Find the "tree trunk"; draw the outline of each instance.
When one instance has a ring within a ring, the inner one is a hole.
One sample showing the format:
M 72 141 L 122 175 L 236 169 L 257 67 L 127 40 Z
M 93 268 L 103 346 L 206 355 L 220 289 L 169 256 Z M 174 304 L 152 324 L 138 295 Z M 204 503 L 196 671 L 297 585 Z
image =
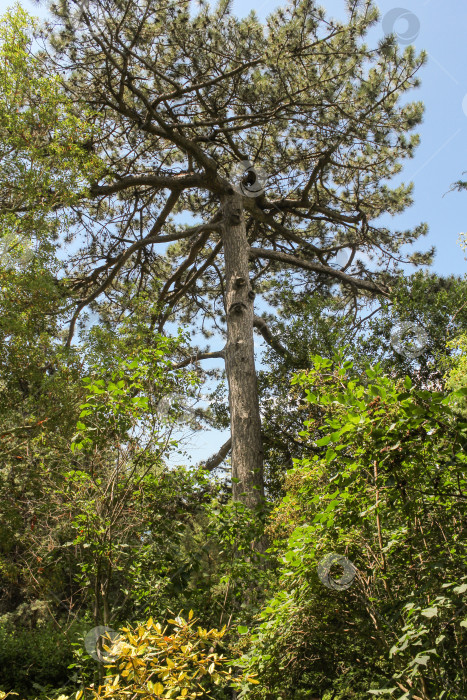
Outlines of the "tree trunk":
M 225 350 L 225 362 L 229 391 L 230 416 L 232 447 L 231 453 L 233 488 L 233 499 L 253 507 L 264 499 L 263 465 L 263 450 L 261 436 L 261 427 L 254 354 L 254 338 L 253 325 L 254 313 L 253 302 L 254 296 L 249 277 L 249 246 L 246 235 L 242 198 L 240 194 L 233 193 L 225 196 L 222 201 L 224 217 L 223 238 L 226 284 L 226 297 L 225 302 L 227 325 L 227 342 Z

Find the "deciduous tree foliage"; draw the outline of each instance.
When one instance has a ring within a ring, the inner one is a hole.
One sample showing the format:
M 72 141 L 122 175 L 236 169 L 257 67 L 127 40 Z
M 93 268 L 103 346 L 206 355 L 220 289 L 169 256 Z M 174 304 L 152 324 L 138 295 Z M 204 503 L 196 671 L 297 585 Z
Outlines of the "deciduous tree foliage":
M 466 694 L 467 675 L 464 662 L 452 662 L 462 657 L 467 623 L 465 608 L 467 587 L 465 549 L 466 452 L 467 425 L 457 414 L 457 401 L 467 393 L 465 385 L 454 394 L 416 389 L 409 378 L 395 380 L 382 374 L 380 367 L 366 368 L 366 382 L 353 372 L 352 363 L 338 356 L 333 360 L 315 356 L 312 369 L 297 375 L 294 381 L 304 389 L 311 412 L 301 436 L 309 440 L 310 452 L 288 472 L 287 493 L 272 517 L 270 530 L 282 559 L 278 590 L 264 608 L 244 660 L 247 668 L 260 673 L 260 683 L 247 697 L 260 698 L 300 698 L 309 695 L 363 699 L 369 694 L 426 700 L 436 697 L 453 700 Z M 326 567 L 326 557 L 335 552 L 345 564 Z
M 2 264 L 16 265 L 32 248 L 37 256 L 50 251 L 52 243 L 63 231 L 66 224 L 63 211 L 58 214 L 58 209 L 79 199 L 89 181 L 87 176 L 96 176 L 98 161 L 78 146 L 77 142 L 91 137 L 92 129 L 86 121 L 86 110 L 82 111 L 83 120 L 73 113 L 70 98 L 64 95 L 58 75 L 46 72 L 43 65 L 32 53 L 32 32 L 37 23 L 19 5 L 15 10 L 6 13 L 1 19 L 0 28 L 0 226 L 2 250 Z
M 342 285 L 350 298 L 388 293 L 390 272 L 402 246 L 415 241 L 427 228 L 392 232 L 375 222 L 382 213 L 399 214 L 411 201 L 411 185 L 390 186 L 389 181 L 413 153 L 418 137 L 409 133 L 421 121 L 422 105 L 401 100 L 417 83 L 416 72 L 425 59 L 409 47 L 402 55 L 393 37 L 385 37 L 372 49 L 363 41 L 379 16 L 371 1 L 348 2 L 348 20 L 344 24 L 329 19 L 313 0 L 294 1 L 274 12 L 263 26 L 253 12 L 245 19 L 235 18 L 227 1 L 214 6 L 164 0 L 149 3 L 130 0 L 92 0 L 86 4 L 66 0 L 53 6 L 54 19 L 63 26 L 45 34 L 49 53 L 42 58 L 60 74 L 68 96 L 91 111 L 95 137 L 80 144 L 100 157 L 105 171 L 91 185 L 88 198 L 75 207 L 75 226 L 70 233 L 80 245 L 67 274 L 79 302 L 70 324 L 69 343 L 80 311 L 93 304 L 108 320 L 131 306 L 132 298 L 143 290 L 151 300 L 147 313 L 160 333 L 174 320 L 209 333 L 216 329 L 226 340 L 224 349 L 193 349 L 193 356 L 224 358 L 229 394 L 234 495 L 253 506 L 263 500 L 263 451 L 253 346 L 254 325 L 269 341 L 272 337 L 260 316 L 258 300 L 270 281 L 290 268 L 299 282 L 313 289 L 324 283 Z M 342 267 L 330 264 L 340 250 L 347 247 L 351 252 L 350 261 Z M 412 254 L 413 262 L 427 261 L 431 255 Z M 230 448 L 230 441 L 213 462 L 218 464 Z M 376 256 L 377 267 L 368 262 L 368 256 Z
M 297 294 L 292 281 L 285 280 L 272 285 L 269 293 L 275 296 L 277 314 L 269 313 L 266 319 L 273 335 L 281 338 L 283 347 L 269 347 L 263 355 L 262 368 L 259 372 L 259 387 L 265 457 L 265 472 L 268 491 L 271 496 L 280 493 L 284 473 L 292 466 L 294 458 L 301 458 L 309 447 L 298 435 L 303 421 L 304 403 L 302 393 L 296 386 L 291 387 L 290 383 L 295 371 L 313 367 L 313 355 L 332 356 L 335 348 L 345 348 L 345 358 L 353 361 L 355 370 L 365 380 L 365 366 L 379 361 L 384 372 L 394 377 L 407 375 L 419 389 L 442 389 L 446 383 L 446 372 L 459 350 L 457 340 L 467 326 L 467 279 L 452 276 L 444 277 L 425 271 L 393 279 L 391 298 L 378 299 L 361 308 L 358 314 L 349 313 L 342 295 L 334 293 L 309 294 L 306 290 Z M 423 338 L 423 344 L 417 357 L 411 357 L 407 343 L 394 343 L 394 336 L 402 324 L 410 324 Z

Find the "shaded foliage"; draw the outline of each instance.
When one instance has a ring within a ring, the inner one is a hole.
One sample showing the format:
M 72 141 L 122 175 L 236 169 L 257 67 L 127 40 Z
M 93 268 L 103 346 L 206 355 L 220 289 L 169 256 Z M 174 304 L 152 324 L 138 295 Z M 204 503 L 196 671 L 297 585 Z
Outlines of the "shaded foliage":
M 467 674 L 458 652 L 465 643 L 465 609 L 467 566 L 463 542 L 465 538 L 466 462 L 466 427 L 455 410 L 456 395 L 416 388 L 408 377 L 404 381 L 385 376 L 379 367 L 366 369 L 367 382 L 363 383 L 350 362 L 338 357 L 333 361 L 314 356 L 312 369 L 296 376 L 294 383 L 304 389 L 311 414 L 301 435 L 318 448 L 296 463 L 287 476 L 287 494 L 275 510 L 270 527 L 281 562 L 279 589 L 261 613 L 262 621 L 251 638 L 247 667 L 259 673 L 260 686 L 247 697 L 294 698 L 308 692 L 328 698 L 367 697 L 369 691 L 392 687 L 392 697 L 457 698 L 466 693 Z M 317 575 L 317 565 L 332 552 L 340 553 L 358 573 L 339 589 L 339 566 L 327 572 L 338 585 L 326 585 L 328 578 Z

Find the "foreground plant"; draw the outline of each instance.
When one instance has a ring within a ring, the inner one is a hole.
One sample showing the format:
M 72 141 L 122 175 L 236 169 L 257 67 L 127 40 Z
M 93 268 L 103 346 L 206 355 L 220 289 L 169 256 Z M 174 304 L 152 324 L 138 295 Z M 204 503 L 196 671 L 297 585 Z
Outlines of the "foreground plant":
M 145 624 L 134 628 L 126 627 L 121 629 L 121 636 L 111 645 L 103 644 L 103 649 L 111 654 L 113 661 L 108 665 L 113 671 L 97 689 L 91 688 L 94 698 L 109 698 L 118 699 L 136 695 L 150 698 L 165 699 L 208 697 L 211 688 L 232 682 L 233 672 L 229 660 L 216 650 L 227 631 L 225 625 L 221 630 L 213 629 L 208 631 L 199 626 L 195 627 L 197 620 L 193 619 L 193 611 L 190 611 L 187 621 L 179 615 L 174 619 L 168 620 L 169 625 L 174 625 L 171 633 L 150 618 Z M 83 690 L 76 695 L 77 700 L 81 698 Z

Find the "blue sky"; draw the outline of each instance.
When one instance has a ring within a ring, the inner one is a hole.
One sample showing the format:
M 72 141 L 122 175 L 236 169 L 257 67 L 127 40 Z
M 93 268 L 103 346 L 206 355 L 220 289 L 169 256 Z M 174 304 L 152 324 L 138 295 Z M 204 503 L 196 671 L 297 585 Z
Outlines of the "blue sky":
M 466 274 L 467 264 L 458 243 L 459 232 L 467 231 L 467 193 L 448 192 L 452 183 L 462 177 L 463 171 L 467 171 L 467 45 L 465 39 L 467 24 L 467 5 L 457 0 L 404 0 L 381 0 L 378 4 L 381 16 L 368 41 L 377 41 L 391 25 L 403 45 L 407 43 L 406 35 L 411 35 L 416 49 L 428 51 L 428 63 L 420 72 L 422 87 L 412 93 L 412 99 L 423 100 L 426 108 L 424 121 L 419 130 L 421 142 L 414 159 L 406 163 L 402 176 L 403 181 L 413 181 L 415 185 L 413 206 L 387 224 L 398 229 L 406 229 L 426 221 L 429 226 L 429 234 L 417 247 L 425 250 L 433 244 L 436 248 L 436 255 L 432 270 L 440 274 Z M 227 437 L 216 432 L 197 436 L 191 451 L 194 462 L 209 456 Z M 275 0 L 259 0 L 253 5 L 247 0 L 233 0 L 234 13 L 242 17 L 254 9 L 261 20 L 283 3 Z M 344 19 L 345 0 L 327 0 L 322 4 L 331 16 Z M 44 10 L 31 2 L 23 0 L 22 5 L 33 14 L 43 14 Z M 1 12 L 14 3 L 0 0 Z

